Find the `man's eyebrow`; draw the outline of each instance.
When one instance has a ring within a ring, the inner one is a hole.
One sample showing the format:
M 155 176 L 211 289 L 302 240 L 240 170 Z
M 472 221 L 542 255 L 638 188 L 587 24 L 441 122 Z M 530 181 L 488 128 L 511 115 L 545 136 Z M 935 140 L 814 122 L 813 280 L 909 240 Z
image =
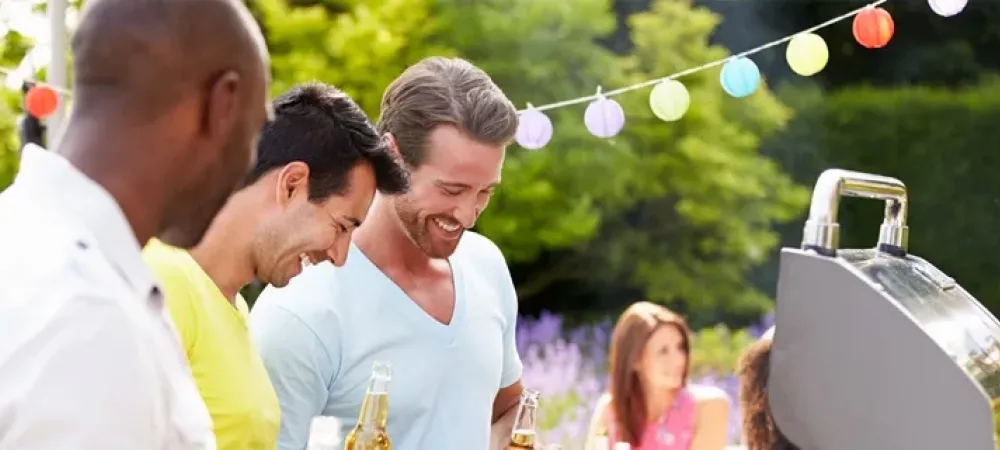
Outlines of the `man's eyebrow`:
M 440 187 L 449 187 L 454 188 L 471 189 L 471 186 L 463 183 L 457 182 L 451 182 L 440 180 L 438 180 L 434 183 Z
M 470 189 L 473 187 L 465 183 L 455 182 L 451 182 L 439 180 L 434 183 L 440 187 L 463 189 Z M 487 189 L 493 189 L 499 186 L 500 182 L 494 182 L 487 186 Z

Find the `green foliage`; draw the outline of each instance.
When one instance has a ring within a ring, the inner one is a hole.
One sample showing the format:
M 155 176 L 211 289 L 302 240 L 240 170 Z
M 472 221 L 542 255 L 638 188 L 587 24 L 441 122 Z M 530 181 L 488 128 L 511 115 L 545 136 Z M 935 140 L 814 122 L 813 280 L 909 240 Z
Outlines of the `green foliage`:
M 724 325 L 720 324 L 713 327 L 705 328 L 693 333 L 692 338 L 692 354 L 690 364 L 690 376 L 695 379 L 703 376 L 714 375 L 718 376 L 732 373 L 741 355 L 754 340 L 746 329 L 733 331 Z
M 18 111 L 10 106 L 17 103 L 17 97 L 12 95 L 8 92 L 0 90 L 0 192 L 12 182 L 18 167 L 18 142 L 16 130 L 16 122 Z
M 801 182 L 812 184 L 823 169 L 837 167 L 897 177 L 907 184 L 909 198 L 910 250 L 927 259 L 953 277 L 997 315 L 1000 310 L 1000 285 L 995 280 L 1000 268 L 995 250 L 1000 247 L 1000 236 L 995 232 L 1000 226 L 1000 178 L 995 176 L 996 167 L 1000 167 L 1000 152 L 994 151 L 1000 135 L 1000 81 L 990 80 L 980 85 L 961 90 L 914 87 L 888 89 L 850 88 L 825 97 L 806 95 L 801 109 L 787 131 L 768 145 L 772 152 L 790 168 Z M 865 248 L 875 245 L 883 208 L 879 201 L 848 199 L 840 207 L 841 245 L 846 248 Z
M 567 99 L 592 92 L 597 84 L 608 81 L 613 72 L 614 56 L 596 42 L 614 29 L 615 21 L 607 0 L 582 0 L 571 2 L 520 0 L 484 2 L 456 1 L 441 3 L 449 27 L 442 29 L 442 38 L 453 44 L 460 54 L 483 68 L 517 105 L 524 107 L 528 101 L 540 104 Z M 515 262 L 533 261 L 544 250 L 570 248 L 594 238 L 601 220 L 600 202 L 621 196 L 622 174 L 610 177 L 612 168 L 626 170 L 622 165 L 624 153 L 607 151 L 607 145 L 589 134 L 584 127 L 581 108 L 573 107 L 549 112 L 556 131 L 552 143 L 541 151 L 529 152 L 512 145 L 503 171 L 503 186 L 478 224 L 478 229 L 490 237 L 503 249 L 508 260 Z
M 529 152 L 513 146 L 505 163 L 504 184 L 477 228 L 498 243 L 513 263 L 531 263 L 545 253 L 561 252 L 560 262 L 536 271 L 523 288 L 525 299 L 558 281 L 591 278 L 592 272 L 564 268 L 582 260 L 608 279 L 624 279 L 651 292 L 653 300 L 687 299 L 710 308 L 736 301 L 755 312 L 765 303 L 762 295 L 743 286 L 743 272 L 762 260 L 777 239 L 769 230 L 770 222 L 788 217 L 802 206 L 804 197 L 771 163 L 755 154 L 757 139 L 781 126 L 787 112 L 765 91 L 744 103 L 722 99 L 714 71 L 694 80 L 694 104 L 688 119 L 674 126 L 653 120 L 645 103 L 646 92 L 622 99 L 630 116 L 625 135 L 612 141 L 602 141 L 588 134 L 582 122 L 582 106 L 550 111 L 557 133 L 552 143 L 542 151 Z M 408 65 L 428 55 L 460 55 L 483 67 L 517 104 L 554 102 L 588 93 L 601 83 L 611 87 L 696 65 L 726 54 L 706 43 L 719 18 L 684 1 L 661 0 L 653 11 L 632 19 L 637 54 L 619 58 L 598 43 L 615 29 L 616 20 L 609 0 L 582 0 L 577 2 L 421 0 L 311 2 L 312 6 L 291 6 L 280 0 L 259 0 L 252 5 L 265 30 L 272 54 L 276 93 L 295 83 L 313 79 L 335 84 L 354 96 L 374 117 L 383 88 Z M 639 210 L 657 212 L 652 219 L 636 224 L 628 218 Z
M 19 142 L 17 134 L 17 117 L 21 112 L 20 95 L 19 91 L 12 91 L 5 88 L 3 74 L 0 74 L 0 191 L 7 187 L 12 181 L 17 170 L 19 157 Z M 15 32 L 10 32 L 0 37 L 0 67 L 16 67 L 30 48 L 32 44 L 27 38 Z
M 805 204 L 808 193 L 785 176 L 774 162 L 757 155 L 760 139 L 783 127 L 789 113 L 762 84 L 758 92 L 746 99 L 731 99 L 720 89 L 718 68 L 682 79 L 692 95 L 692 108 L 678 125 L 668 126 L 654 117 L 648 107 L 647 92 L 623 98 L 623 104 L 630 113 L 631 132 L 626 136 L 639 162 L 628 175 L 634 182 L 631 199 L 638 201 L 629 208 L 640 215 L 638 228 L 629 216 L 619 217 L 609 236 L 628 236 L 612 242 L 611 249 L 633 263 L 631 278 L 646 289 L 648 299 L 664 301 L 684 300 L 691 309 L 729 308 L 759 313 L 767 302 L 765 295 L 745 285 L 744 273 L 764 261 L 779 237 L 770 229 L 773 222 L 794 218 Z M 635 53 L 625 61 L 625 82 L 633 82 L 684 69 L 726 56 L 725 49 L 708 45 L 708 37 L 719 22 L 718 16 L 702 8 L 692 8 L 688 2 L 676 0 L 653 1 L 652 10 L 632 17 L 631 24 Z
M 552 258 L 531 267 L 532 275 L 518 288 L 523 299 L 529 299 L 557 281 L 629 283 L 651 300 L 672 303 L 683 301 L 689 311 L 733 308 L 757 316 L 767 303 L 767 297 L 745 283 L 744 272 L 764 260 L 779 238 L 771 229 L 772 222 L 788 220 L 804 207 L 808 192 L 792 183 L 774 163 L 756 153 L 759 140 L 782 126 L 789 113 L 765 88 L 747 100 L 728 99 L 718 85 L 718 69 L 683 78 L 694 100 L 686 117 L 677 123 L 664 123 L 653 116 L 648 107 L 648 89 L 618 97 L 629 117 L 623 134 L 607 142 L 589 135 L 582 123 L 583 106 L 549 112 L 557 131 L 551 144 L 539 152 L 513 151 L 506 165 L 504 187 L 478 227 L 502 246 L 509 260 L 520 262 L 536 260 L 543 251 Z M 518 104 L 566 99 L 590 92 L 600 83 L 610 88 L 647 80 L 726 56 L 726 50 L 707 43 L 720 18 L 683 0 L 653 1 L 652 10 L 631 16 L 630 25 L 634 46 L 633 54 L 615 58 L 595 43 L 609 31 L 612 17 L 606 1 L 589 1 L 569 7 L 555 2 L 526 2 L 534 5 L 498 10 L 485 39 L 506 39 L 504 46 L 480 43 L 488 48 L 520 48 L 532 56 L 523 65 L 524 56 L 484 53 L 474 60 L 489 71 Z M 518 28 L 501 30 L 496 23 Z
M 390 0 L 337 2 L 346 11 L 335 15 L 328 5 L 293 7 L 283 0 L 257 0 L 253 9 L 265 32 L 272 59 L 273 85 L 272 93 L 276 95 L 297 83 L 316 80 L 335 85 L 347 92 L 373 117 L 377 114 L 382 91 L 406 67 L 424 57 L 432 55 L 446 55 L 452 52 L 446 47 L 433 44 L 429 38 L 439 29 L 439 20 L 431 14 L 431 2 L 427 0 Z
M 765 88 L 747 100 L 732 100 L 723 95 L 716 70 L 685 78 L 694 100 L 688 116 L 676 123 L 658 122 L 648 110 L 646 89 L 619 97 L 629 116 L 625 131 L 612 141 L 590 136 L 582 121 L 584 105 L 549 111 L 557 132 L 550 146 L 532 153 L 512 145 L 504 171 L 504 184 L 477 228 L 499 244 L 512 263 L 530 266 L 530 275 L 519 287 L 526 302 L 557 283 L 625 283 L 654 301 L 683 302 L 691 309 L 708 311 L 731 306 L 755 315 L 766 305 L 764 296 L 744 282 L 745 271 L 762 261 L 777 241 L 770 224 L 787 219 L 804 205 L 804 191 L 790 182 L 773 163 L 755 152 L 759 140 L 783 126 L 788 113 Z M 374 118 L 384 88 L 408 65 L 429 55 L 460 55 L 485 69 L 518 105 L 552 102 L 587 94 L 602 84 L 607 89 L 660 76 L 724 56 L 726 51 L 707 43 L 720 18 L 704 9 L 694 8 L 688 0 L 656 0 L 651 10 L 630 17 L 633 54 L 615 56 L 600 43 L 617 28 L 611 0 L 580 0 L 572 2 L 525 0 L 466 1 L 462 0 L 257 0 L 248 3 L 263 28 L 271 52 L 274 95 L 299 82 L 317 80 L 337 85 L 355 98 Z M 0 124 L 13 124 L 0 109 Z M 10 136 L 10 129 L 0 129 L 0 137 Z M 10 48 L 9 40 L 0 45 L 0 51 Z

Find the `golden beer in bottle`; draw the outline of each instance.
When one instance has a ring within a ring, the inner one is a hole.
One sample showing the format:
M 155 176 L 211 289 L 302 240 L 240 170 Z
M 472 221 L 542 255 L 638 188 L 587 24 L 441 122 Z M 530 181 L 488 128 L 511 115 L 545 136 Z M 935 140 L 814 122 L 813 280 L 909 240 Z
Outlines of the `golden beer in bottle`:
M 391 450 L 390 438 L 386 430 L 389 404 L 388 386 L 392 375 L 391 364 L 386 362 L 375 362 L 373 366 L 357 423 L 348 435 L 345 441 L 344 450 Z
M 538 405 L 539 391 L 528 389 L 523 389 L 513 428 L 510 442 L 507 447 L 507 450 L 527 449 L 536 449 L 536 421 L 538 409 Z

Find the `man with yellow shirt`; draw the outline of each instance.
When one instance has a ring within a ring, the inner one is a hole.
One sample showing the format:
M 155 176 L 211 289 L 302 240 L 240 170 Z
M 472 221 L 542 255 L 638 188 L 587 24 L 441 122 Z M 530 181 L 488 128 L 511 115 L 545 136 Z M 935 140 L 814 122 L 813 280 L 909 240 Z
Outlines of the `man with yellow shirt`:
M 310 84 L 293 88 L 274 101 L 275 120 L 265 126 L 258 147 L 256 164 L 240 190 L 232 195 L 199 244 L 189 252 L 152 240 L 144 250 L 144 259 L 158 277 L 166 297 L 166 305 L 183 344 L 195 381 L 212 417 L 219 450 L 272 450 L 276 448 L 281 415 L 278 400 L 247 328 L 248 305 L 238 291 L 255 278 L 280 287 L 301 271 L 302 265 L 328 260 L 340 267 L 345 261 L 352 233 L 365 217 L 376 191 L 391 195 L 407 189 L 406 172 L 400 167 L 361 109 L 347 96 L 330 85 Z

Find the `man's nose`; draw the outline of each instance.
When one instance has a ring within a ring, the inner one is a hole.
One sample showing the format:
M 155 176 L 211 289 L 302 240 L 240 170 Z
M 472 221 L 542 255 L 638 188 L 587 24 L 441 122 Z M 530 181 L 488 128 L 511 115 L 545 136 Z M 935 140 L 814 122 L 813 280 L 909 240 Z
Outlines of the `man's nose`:
M 334 245 L 327 250 L 327 257 L 335 267 L 342 267 L 346 262 L 348 252 L 350 243 L 350 233 L 345 235 L 339 236 Z
M 470 202 L 460 205 L 455 211 L 454 215 L 464 228 L 469 229 L 473 228 L 477 219 L 481 209 L 478 202 Z
M 477 216 L 475 213 L 475 209 L 469 208 L 459 208 L 455 214 L 455 218 L 459 221 L 463 228 L 470 229 L 474 227 L 476 220 Z

